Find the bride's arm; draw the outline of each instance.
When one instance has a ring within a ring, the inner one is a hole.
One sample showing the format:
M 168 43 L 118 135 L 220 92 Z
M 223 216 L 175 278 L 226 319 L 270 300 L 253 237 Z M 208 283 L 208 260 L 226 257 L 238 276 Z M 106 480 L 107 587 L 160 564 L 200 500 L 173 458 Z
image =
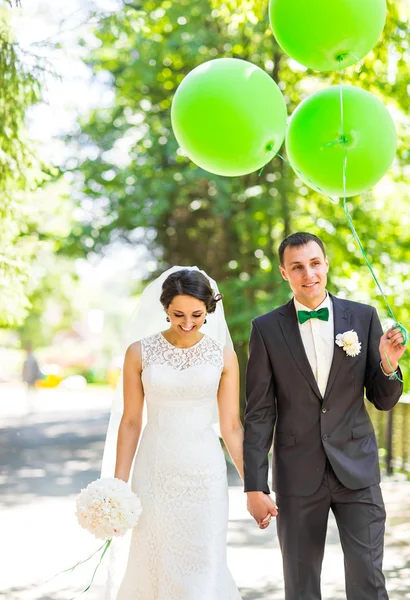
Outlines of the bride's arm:
M 114 476 L 127 482 L 129 478 L 131 467 L 141 432 L 143 410 L 144 394 L 141 379 L 142 364 L 141 359 L 141 346 L 140 342 L 136 342 L 128 348 L 125 356 L 123 372 L 123 388 L 124 406 L 123 415 L 120 423 L 118 435 L 115 474 Z
M 239 397 L 239 370 L 237 358 L 235 352 L 225 347 L 224 354 L 224 368 L 222 374 L 218 392 L 218 402 L 220 429 L 222 437 L 230 455 L 242 480 L 244 479 L 243 460 L 243 441 L 244 437 L 242 425 L 240 420 Z

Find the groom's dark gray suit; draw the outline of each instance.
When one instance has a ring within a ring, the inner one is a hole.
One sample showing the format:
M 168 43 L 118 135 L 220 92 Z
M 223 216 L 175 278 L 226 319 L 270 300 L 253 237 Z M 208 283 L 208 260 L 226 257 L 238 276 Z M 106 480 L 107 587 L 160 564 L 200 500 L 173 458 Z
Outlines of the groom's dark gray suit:
M 244 452 L 245 474 L 245 491 L 261 491 L 268 493 L 268 455 L 273 440 L 273 485 L 279 510 L 278 531 L 284 562 L 286 600 L 320 600 L 320 574 L 329 508 L 333 510 L 337 521 L 345 557 L 347 597 L 351 600 L 385 600 L 387 596 L 381 569 L 382 561 L 385 513 L 379 485 L 380 479 L 378 451 L 373 427 L 364 404 L 364 394 L 380 410 L 389 410 L 397 403 L 402 392 L 402 384 L 385 376 L 380 367 L 379 345 L 382 329 L 375 308 L 332 296 L 335 334 L 355 330 L 362 345 L 360 355 L 349 357 L 342 348 L 336 345 L 325 393 L 321 395 L 304 348 L 293 301 L 253 320 L 248 362 Z

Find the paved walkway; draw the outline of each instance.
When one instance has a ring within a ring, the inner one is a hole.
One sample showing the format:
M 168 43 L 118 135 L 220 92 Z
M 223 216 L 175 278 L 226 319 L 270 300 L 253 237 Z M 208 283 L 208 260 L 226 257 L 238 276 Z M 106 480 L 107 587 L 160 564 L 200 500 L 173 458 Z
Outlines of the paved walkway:
M 74 513 L 74 501 L 79 489 L 98 477 L 110 398 L 105 390 L 72 393 L 67 391 L 43 390 L 33 399 L 32 406 L 28 408 L 22 388 L 0 385 L 0 529 L 2 536 L 0 547 L 0 598 L 7 600 L 69 600 L 88 584 L 91 573 L 90 563 L 71 573 L 62 575 L 45 585 L 45 581 L 60 570 L 72 565 L 98 547 L 97 542 L 77 525 Z M 228 540 L 228 552 L 230 568 L 240 589 L 243 600 L 283 600 L 282 567 L 275 526 L 261 532 L 246 512 L 243 493 L 235 471 L 228 465 L 230 488 L 230 518 Z M 410 482 L 400 480 L 383 482 L 388 518 L 384 564 L 391 600 L 410 598 Z M 331 517 L 323 569 L 323 600 L 341 600 L 345 598 L 344 589 L 343 560 L 334 521 Z M 82 599 L 98 600 L 104 573 L 101 567 L 93 587 Z

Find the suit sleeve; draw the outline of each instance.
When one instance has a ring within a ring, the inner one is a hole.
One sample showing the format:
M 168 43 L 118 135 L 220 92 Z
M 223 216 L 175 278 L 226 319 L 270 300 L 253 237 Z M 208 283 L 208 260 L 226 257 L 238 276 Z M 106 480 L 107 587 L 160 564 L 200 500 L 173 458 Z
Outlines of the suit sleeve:
M 268 479 L 268 456 L 272 443 L 274 426 L 276 419 L 276 411 L 274 379 L 271 365 L 267 350 L 257 325 L 253 321 L 249 347 L 249 356 L 246 377 L 246 395 L 244 449 L 244 470 L 245 492 L 252 491 L 262 491 L 269 494 Z
M 369 335 L 367 360 L 365 380 L 366 395 L 369 401 L 373 403 L 377 409 L 387 411 L 395 406 L 403 392 L 403 384 L 396 379 L 391 380 L 384 375 L 380 367 L 380 361 L 379 344 L 383 331 L 376 311 L 373 307 L 372 311 Z M 402 375 L 399 368 L 398 375 L 402 380 Z

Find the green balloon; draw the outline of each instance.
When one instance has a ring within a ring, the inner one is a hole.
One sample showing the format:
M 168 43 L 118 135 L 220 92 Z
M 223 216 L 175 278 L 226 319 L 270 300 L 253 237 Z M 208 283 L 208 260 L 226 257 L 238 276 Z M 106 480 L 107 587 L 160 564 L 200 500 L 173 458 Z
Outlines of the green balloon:
M 375 45 L 383 30 L 386 17 L 386 0 L 270 0 L 269 13 L 272 30 L 281 48 L 291 57 L 306 67 L 321 71 L 338 70 L 353 64 L 364 57 Z
M 394 122 L 386 108 L 375 96 L 359 88 L 351 86 L 333 86 L 324 89 L 308 97 L 296 108 L 290 120 L 286 137 L 286 148 L 289 161 L 301 179 L 311 187 L 330 196 L 343 196 L 343 168 L 345 156 L 347 157 L 346 178 L 346 196 L 353 196 L 364 192 L 376 184 L 384 175 L 394 159 L 396 147 L 396 134 Z M 343 100 L 343 126 L 342 128 L 341 95 Z M 344 131 L 344 144 L 342 137 Z
M 191 160 L 202 168 L 214 174 L 228 176 L 239 176 L 248 174 L 261 168 L 275 156 L 283 142 L 286 129 L 287 112 L 283 95 L 271 77 L 260 68 L 246 61 L 230 58 L 222 58 L 208 61 L 197 67 L 188 74 L 177 89 L 171 108 L 171 118 L 174 133 L 179 144 Z

